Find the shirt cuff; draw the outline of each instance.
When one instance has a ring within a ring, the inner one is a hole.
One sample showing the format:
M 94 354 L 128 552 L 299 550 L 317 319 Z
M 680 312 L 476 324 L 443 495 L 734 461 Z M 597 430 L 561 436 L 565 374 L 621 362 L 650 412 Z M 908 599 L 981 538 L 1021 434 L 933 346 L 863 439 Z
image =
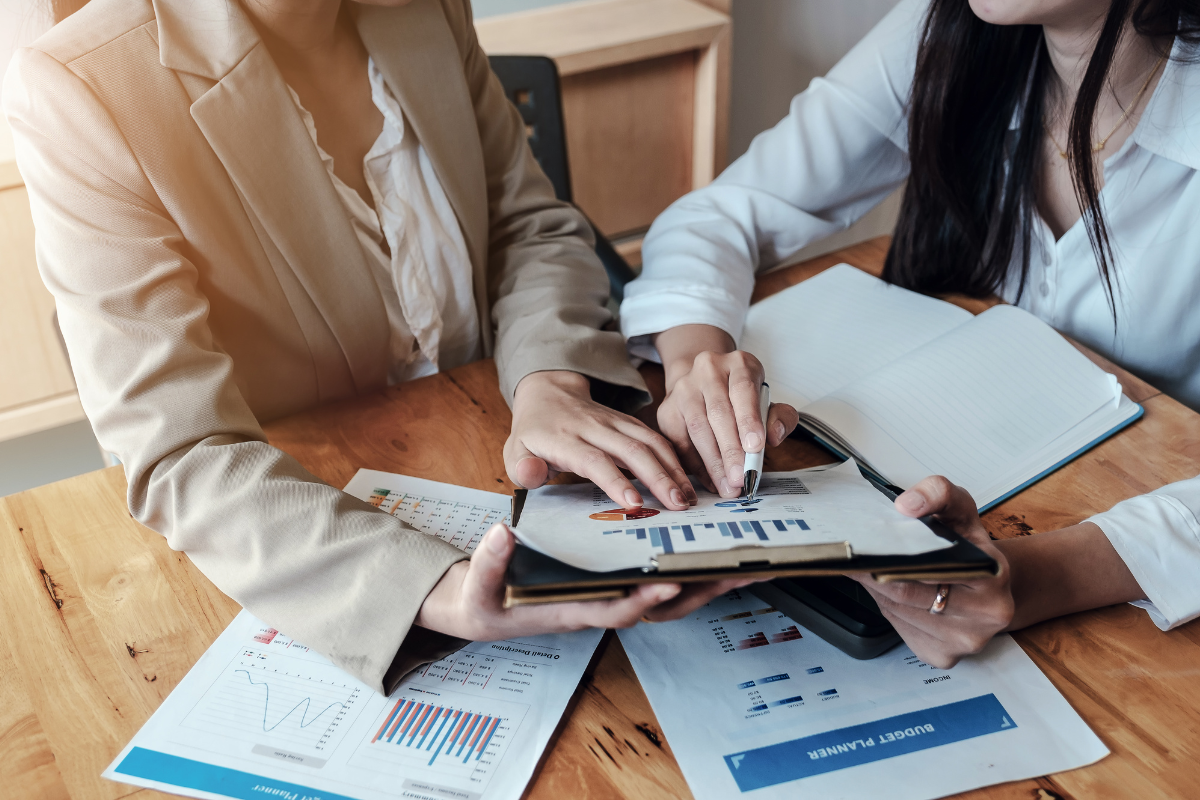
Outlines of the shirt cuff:
M 1156 625 L 1163 630 L 1174 628 L 1200 616 L 1200 591 L 1195 578 L 1200 574 L 1200 524 L 1193 513 L 1176 498 L 1163 494 L 1147 494 L 1127 500 L 1088 520 L 1101 528 L 1144 592 L 1148 600 L 1132 603 L 1147 611 Z
M 631 284 L 621 305 L 619 316 L 622 334 L 629 340 L 639 336 L 656 334 L 674 327 L 690 324 L 705 324 L 725 330 L 735 341 L 739 341 L 745 319 L 746 305 L 725 292 L 698 287 L 682 289 L 636 292 Z

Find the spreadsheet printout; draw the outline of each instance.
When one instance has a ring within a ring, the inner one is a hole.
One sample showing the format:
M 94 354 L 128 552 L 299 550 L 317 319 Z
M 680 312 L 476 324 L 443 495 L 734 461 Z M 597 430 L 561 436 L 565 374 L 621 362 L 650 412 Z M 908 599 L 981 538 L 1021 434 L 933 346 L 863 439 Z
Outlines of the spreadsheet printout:
M 319 797 L 323 800 L 448 800 L 519 799 L 604 633 L 599 630 L 470 644 L 454 654 L 410 674 L 388 698 L 378 694 L 313 651 L 242 610 L 107 769 L 105 778 L 199 798 Z M 470 552 L 490 525 L 509 519 L 509 496 L 362 469 L 346 488 L 349 493 Z
M 988 785 L 1078 768 L 1102 758 L 1109 751 L 1008 634 L 997 636 L 980 655 L 963 660 L 951 670 L 938 670 L 922 662 L 903 644 L 876 658 L 861 661 L 844 654 L 747 591 L 734 590 L 680 620 L 622 630 L 617 632 L 696 800 L 713 800 L 744 796 L 762 800 L 807 797 L 847 800 L 928 800 Z

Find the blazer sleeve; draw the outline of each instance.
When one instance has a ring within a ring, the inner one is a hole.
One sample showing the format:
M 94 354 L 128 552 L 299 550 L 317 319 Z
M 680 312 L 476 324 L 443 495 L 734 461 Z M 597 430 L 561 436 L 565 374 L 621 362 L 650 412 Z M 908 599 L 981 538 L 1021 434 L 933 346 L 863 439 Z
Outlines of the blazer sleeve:
M 488 287 L 496 333 L 494 353 L 502 393 L 510 405 L 518 382 L 531 372 L 566 369 L 618 387 L 628 387 L 648 401 L 643 380 L 630 363 L 620 332 L 601 330 L 613 319 L 606 306 L 610 291 L 607 276 L 593 249 L 594 237 L 589 223 L 576 208 L 555 198 L 553 188 L 536 161 L 527 142 L 525 125 L 515 107 L 509 102 L 476 37 L 469 0 L 444 0 L 447 15 L 459 41 L 485 162 L 489 217 Z
M 165 536 L 171 548 L 183 551 L 218 587 L 257 616 L 302 641 L 380 692 L 389 667 L 393 675 L 458 648 L 462 641 L 420 631 L 409 651 L 402 647 L 425 596 L 463 552 L 321 482 L 286 454 L 270 446 L 235 382 L 233 362 L 214 340 L 206 323 L 209 307 L 179 228 L 168 215 L 117 126 L 87 85 L 60 62 L 33 48 L 16 53 L 5 81 L 4 106 L 14 132 L 20 169 L 28 188 L 35 225 L 38 266 L 55 300 L 83 405 L 102 446 L 122 459 L 127 478 L 129 510 L 138 521 Z
M 903 0 L 826 75 L 792 100 L 788 115 L 773 128 L 756 137 L 748 151 L 709 185 L 677 200 L 654 222 L 643 243 L 643 275 L 628 285 L 621 308 L 621 327 L 636 355 L 658 360 L 648 336 L 683 324 L 706 324 L 721 328 L 739 340 L 756 273 L 782 264 L 803 247 L 849 227 L 904 182 L 908 175 L 906 107 L 927 0 Z

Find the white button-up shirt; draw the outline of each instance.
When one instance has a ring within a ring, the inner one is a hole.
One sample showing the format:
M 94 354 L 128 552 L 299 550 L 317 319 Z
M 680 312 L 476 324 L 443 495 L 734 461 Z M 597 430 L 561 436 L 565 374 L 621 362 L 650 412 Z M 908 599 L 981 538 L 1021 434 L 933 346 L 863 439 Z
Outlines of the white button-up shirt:
M 392 385 L 480 359 L 482 351 L 467 248 L 460 225 L 427 154 L 406 121 L 401 108 L 372 59 L 367 66 L 373 102 L 384 117 L 383 129 L 363 160 L 363 172 L 374 202 L 374 209 L 335 174 L 333 159 L 317 143 L 317 132 L 310 113 L 302 105 L 293 89 L 292 96 L 350 219 L 382 297 L 389 321 L 391 360 L 387 381 Z
M 656 220 L 645 239 L 643 275 L 627 287 L 620 322 L 634 355 L 656 359 L 648 335 L 682 324 L 710 324 L 739 340 L 756 273 L 779 265 L 804 246 L 846 228 L 903 183 L 908 174 L 906 107 L 927 0 L 904 0 L 825 77 L 794 98 L 789 113 L 778 125 L 758 136 L 748 151 L 709 186 L 679 199 Z M 1173 57 L 1169 62 L 1136 128 L 1118 152 L 1104 160 L 1101 199 L 1117 263 L 1114 282 L 1118 316 L 1115 330 L 1086 230 L 1079 221 L 1057 241 L 1044 221 L 1036 219 L 1027 285 L 1019 300 L 1012 284 L 1002 292 L 1004 297 L 1200 411 L 1200 117 L 1200 64 Z M 1104 530 L 1151 602 L 1141 604 L 1163 630 L 1200 615 L 1200 478 L 1193 478 L 1126 501 L 1091 519 Z

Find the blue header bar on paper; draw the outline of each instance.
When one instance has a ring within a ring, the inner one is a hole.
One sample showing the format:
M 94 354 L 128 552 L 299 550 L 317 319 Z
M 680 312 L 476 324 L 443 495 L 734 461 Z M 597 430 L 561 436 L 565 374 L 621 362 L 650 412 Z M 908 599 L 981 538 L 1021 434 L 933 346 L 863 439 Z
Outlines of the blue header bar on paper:
M 910 753 L 1018 727 L 993 693 L 974 698 L 823 733 L 724 756 L 725 761 L 740 790 L 744 792 Z
M 264 798 L 295 800 L 355 800 L 344 795 L 268 778 L 138 747 L 134 747 L 115 769 L 116 773 L 156 781 L 180 788 L 200 790 L 240 800 L 260 800 Z

